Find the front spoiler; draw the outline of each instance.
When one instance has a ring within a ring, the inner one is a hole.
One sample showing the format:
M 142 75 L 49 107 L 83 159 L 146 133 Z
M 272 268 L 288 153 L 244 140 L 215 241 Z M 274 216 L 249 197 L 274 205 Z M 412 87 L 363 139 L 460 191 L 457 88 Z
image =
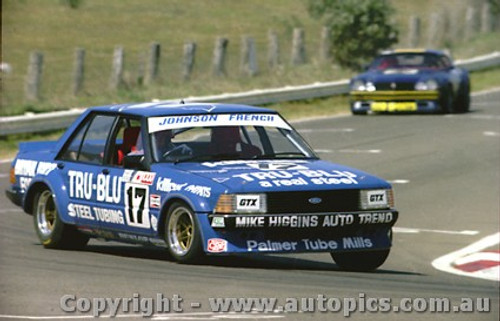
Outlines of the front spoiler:
M 331 252 L 364 251 L 387 249 L 391 248 L 392 242 L 391 229 L 397 219 L 388 223 L 345 226 L 334 228 L 255 228 L 214 228 L 210 225 L 213 221 L 213 215 L 200 213 L 197 217 L 201 228 L 204 250 L 209 255 L 225 255 L 233 253 L 245 254 L 268 253 L 291 253 L 314 252 Z M 397 211 L 386 211 L 394 214 L 397 218 Z

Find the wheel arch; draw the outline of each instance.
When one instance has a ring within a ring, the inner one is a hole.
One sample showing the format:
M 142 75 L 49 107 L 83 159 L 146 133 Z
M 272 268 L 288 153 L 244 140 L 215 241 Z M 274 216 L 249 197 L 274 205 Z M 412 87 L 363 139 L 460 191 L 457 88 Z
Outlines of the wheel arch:
M 196 213 L 195 208 L 191 202 L 183 197 L 179 195 L 171 197 L 164 202 L 160 212 L 160 214 L 158 222 L 158 235 L 162 238 L 166 237 L 165 236 L 165 225 L 168 212 L 171 207 L 176 203 L 181 203 L 185 205 L 191 209 L 192 211 Z
M 23 209 L 27 214 L 32 215 L 34 198 L 37 194 L 38 193 L 44 189 L 48 189 L 53 193 L 52 189 L 48 186 L 48 184 L 42 181 L 39 181 L 32 184 L 31 185 L 27 191 L 25 195 L 23 205 Z

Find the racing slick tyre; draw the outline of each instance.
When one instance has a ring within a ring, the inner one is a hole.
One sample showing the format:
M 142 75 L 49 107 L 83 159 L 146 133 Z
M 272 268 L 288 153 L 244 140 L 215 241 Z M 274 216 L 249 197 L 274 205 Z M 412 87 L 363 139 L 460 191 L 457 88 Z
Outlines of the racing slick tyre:
M 52 192 L 46 188 L 36 194 L 34 199 L 33 214 L 34 226 L 38 237 L 45 248 L 72 249 L 82 248 L 86 245 L 90 237 L 76 230 L 74 226 L 66 224 L 61 220 L 56 206 Z
M 452 90 L 451 88 L 447 88 L 442 92 L 441 105 L 441 109 L 442 113 L 446 113 L 451 114 L 455 112 L 453 96 Z
M 385 250 L 381 250 L 358 252 L 332 253 L 330 253 L 332 257 L 335 262 L 342 270 L 353 271 L 370 271 L 374 270 L 383 264 L 389 255 L 390 249 Z
M 459 92 L 457 101 L 456 106 L 456 111 L 459 113 L 466 113 L 469 111 L 470 107 L 470 86 L 467 82 L 466 84 L 461 85 Z
M 194 213 L 190 207 L 181 202 L 176 202 L 169 208 L 165 222 L 165 239 L 167 243 L 167 247 L 169 252 L 175 260 L 181 263 L 199 263 L 204 256 L 201 238 L 197 221 Z

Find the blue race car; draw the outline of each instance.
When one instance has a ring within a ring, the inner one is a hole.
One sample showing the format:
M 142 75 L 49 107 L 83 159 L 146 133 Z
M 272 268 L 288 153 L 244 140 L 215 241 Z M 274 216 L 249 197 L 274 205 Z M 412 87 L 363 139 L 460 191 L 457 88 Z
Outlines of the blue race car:
M 369 112 L 412 112 L 435 113 L 464 113 L 469 110 L 470 98 L 469 99 L 470 85 L 468 72 L 464 69 L 454 66 L 449 56 L 443 52 L 434 50 L 396 50 L 381 54 L 367 67 L 365 72 L 351 79 L 350 84 L 351 110 L 353 114 L 365 114 Z
M 91 237 L 134 243 L 142 243 L 165 246 L 176 261 L 189 263 L 197 261 L 207 255 L 313 252 L 329 252 L 340 267 L 350 270 L 372 270 L 384 263 L 390 251 L 392 234 L 391 229 L 398 217 L 390 183 L 358 170 L 320 160 L 311 148 L 281 116 L 273 110 L 242 105 L 165 103 L 165 102 L 94 107 L 87 109 L 57 142 L 40 142 L 22 143 L 11 169 L 11 187 L 6 191 L 9 198 L 33 217 L 35 231 L 45 248 L 82 248 Z

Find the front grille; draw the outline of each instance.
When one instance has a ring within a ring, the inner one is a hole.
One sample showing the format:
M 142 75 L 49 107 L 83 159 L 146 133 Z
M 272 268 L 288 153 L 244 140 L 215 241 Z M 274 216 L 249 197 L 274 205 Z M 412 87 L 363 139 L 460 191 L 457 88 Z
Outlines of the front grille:
M 397 91 L 402 90 L 415 90 L 415 83 L 413 82 L 376 82 L 375 86 L 377 90 L 393 90 Z
M 311 191 L 289 192 L 277 192 L 267 193 L 267 212 L 272 214 L 285 213 L 316 213 L 339 212 L 356 211 L 360 210 L 359 201 L 359 190 L 337 190 L 333 191 Z M 321 202 L 314 204 L 313 200 L 317 200 L 321 198 Z

